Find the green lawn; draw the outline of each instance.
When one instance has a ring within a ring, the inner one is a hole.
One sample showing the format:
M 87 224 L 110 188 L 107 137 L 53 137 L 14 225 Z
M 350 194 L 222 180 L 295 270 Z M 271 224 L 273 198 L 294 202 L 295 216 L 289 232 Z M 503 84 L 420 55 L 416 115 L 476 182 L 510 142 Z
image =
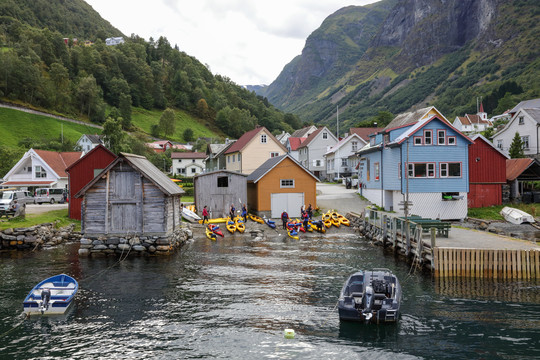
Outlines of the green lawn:
M 501 209 L 506 205 L 500 205 L 498 206 L 494 206 L 482 208 L 468 208 L 468 217 L 473 218 L 489 220 L 505 220 L 500 214 Z M 535 217 L 540 213 L 540 204 L 535 203 L 533 204 L 512 204 L 508 206 L 510 206 L 519 209 L 528 213 Z
M 52 223 L 58 220 L 57 227 L 63 227 L 73 223 L 75 224 L 75 230 L 80 231 L 80 221 L 75 220 L 68 218 L 68 209 L 63 209 L 61 210 L 54 210 L 40 214 L 27 214 L 25 219 L 15 218 L 11 218 L 8 220 L 4 217 L 1 218 L 0 226 L 0 230 L 11 228 L 23 228 L 45 223 Z
M 180 110 L 175 110 L 176 118 L 176 132 L 171 136 L 166 137 L 173 141 L 185 143 L 186 142 L 183 136 L 184 131 L 189 128 L 193 130 L 194 138 L 203 137 L 216 138 L 222 136 L 218 130 L 214 131 L 209 128 L 211 124 L 206 124 L 199 119 L 193 117 L 189 114 Z M 132 113 L 132 124 L 146 133 L 151 134 L 151 126 L 155 124 L 159 124 L 159 120 L 163 112 L 162 110 L 148 110 L 141 108 L 133 108 Z M 161 134 L 161 138 L 165 135 Z
M 1 144 L 10 147 L 17 147 L 20 140 L 25 138 L 46 139 L 59 138 L 62 132 L 62 127 L 64 138 L 76 142 L 82 134 L 101 134 L 101 129 L 60 120 L 45 116 L 32 114 L 21 111 L 3 108 L 0 108 L 0 124 Z

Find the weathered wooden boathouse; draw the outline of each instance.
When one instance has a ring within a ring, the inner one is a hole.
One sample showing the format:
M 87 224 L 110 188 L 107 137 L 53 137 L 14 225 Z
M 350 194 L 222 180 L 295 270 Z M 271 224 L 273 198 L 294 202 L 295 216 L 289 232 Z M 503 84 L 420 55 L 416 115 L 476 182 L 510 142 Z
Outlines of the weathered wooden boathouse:
M 82 202 L 81 227 L 82 233 L 80 256 L 99 252 L 112 253 L 120 253 L 131 251 L 154 253 L 169 252 L 181 243 L 180 225 L 181 221 L 181 195 L 185 192 L 143 156 L 121 153 L 116 160 L 111 163 L 97 176 L 79 191 L 75 196 L 84 198 Z
M 247 202 L 247 174 L 243 174 L 238 172 L 225 170 L 220 170 L 197 175 L 194 178 L 194 194 L 195 206 L 201 212 L 204 206 L 208 206 L 208 210 L 212 217 L 217 217 L 226 216 L 229 210 L 230 205 L 234 204 L 237 209 L 241 209 L 242 204 Z

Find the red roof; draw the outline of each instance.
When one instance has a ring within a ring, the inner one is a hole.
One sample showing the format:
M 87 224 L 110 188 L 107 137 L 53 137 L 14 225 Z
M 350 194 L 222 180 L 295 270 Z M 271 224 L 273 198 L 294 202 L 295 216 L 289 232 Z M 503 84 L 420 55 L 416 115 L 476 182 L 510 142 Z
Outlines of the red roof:
M 516 159 L 506 159 L 506 177 L 508 181 L 513 181 L 523 173 L 532 163 L 534 159 L 528 158 L 520 158 Z
M 323 127 L 321 127 L 312 133 L 302 142 L 300 147 L 304 147 L 308 145 L 309 145 L 310 142 L 322 131 Z
M 256 127 L 256 128 L 243 134 L 224 154 L 228 154 L 242 151 L 247 144 L 256 136 L 261 132 L 265 130 L 269 137 L 273 139 L 275 143 L 283 147 L 283 145 L 264 127 Z
M 361 138 L 367 142 L 369 142 L 369 135 L 376 133 L 383 130 L 385 128 L 379 127 L 365 127 L 360 128 L 350 128 L 350 133 L 352 134 L 356 134 L 361 137 Z
M 68 176 L 65 170 L 72 164 L 82 157 L 83 152 L 57 152 L 42 150 L 34 150 L 43 160 L 48 165 L 49 165 L 56 174 L 60 177 L 66 177 Z
M 288 139 L 291 150 L 292 151 L 296 151 L 302 143 L 302 142 L 308 138 L 305 137 L 289 137 Z
M 198 152 L 174 152 L 172 153 L 171 154 L 171 159 L 204 159 L 208 156 L 207 155 L 206 153 Z

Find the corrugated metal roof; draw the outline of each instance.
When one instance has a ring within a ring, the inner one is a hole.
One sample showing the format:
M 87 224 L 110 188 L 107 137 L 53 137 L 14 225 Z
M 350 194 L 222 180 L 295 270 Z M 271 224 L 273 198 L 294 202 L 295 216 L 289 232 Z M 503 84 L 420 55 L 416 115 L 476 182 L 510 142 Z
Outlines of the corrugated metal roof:
M 533 159 L 529 158 L 521 158 L 517 159 L 506 159 L 506 175 L 507 181 L 512 181 L 516 179 L 533 163 Z

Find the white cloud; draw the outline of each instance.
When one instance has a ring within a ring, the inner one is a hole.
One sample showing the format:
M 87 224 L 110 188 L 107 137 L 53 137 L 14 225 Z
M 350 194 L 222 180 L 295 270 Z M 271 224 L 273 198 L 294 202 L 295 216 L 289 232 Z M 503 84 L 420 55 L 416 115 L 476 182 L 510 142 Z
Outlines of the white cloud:
M 363 5 L 376 0 L 329 0 L 317 2 L 310 0 L 198 0 L 194 1 L 176 0 L 156 0 L 152 1 L 132 0 L 86 0 L 101 16 L 128 36 L 134 33 L 146 39 L 165 36 L 173 46 L 177 44 L 181 50 L 210 66 L 212 72 L 226 76 L 239 84 L 269 84 L 277 77 L 285 65 L 301 52 L 307 37 L 318 28 L 325 18 L 342 7 L 350 5 Z

